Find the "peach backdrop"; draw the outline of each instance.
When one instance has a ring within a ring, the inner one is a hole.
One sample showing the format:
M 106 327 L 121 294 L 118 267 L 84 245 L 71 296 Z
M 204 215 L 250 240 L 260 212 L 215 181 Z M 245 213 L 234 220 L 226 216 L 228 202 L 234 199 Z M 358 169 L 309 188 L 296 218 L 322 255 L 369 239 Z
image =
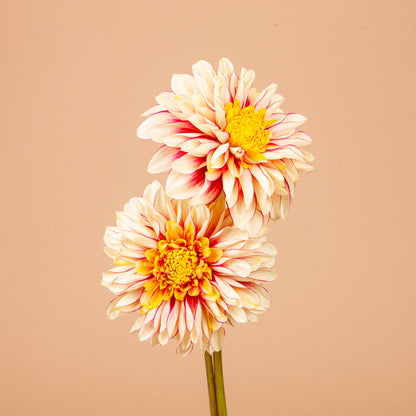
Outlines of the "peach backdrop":
M 256 323 L 228 330 L 224 350 L 226 387 L 229 415 L 344 416 L 416 415 L 415 300 L 415 147 L 414 121 L 416 5 L 411 1 L 329 1 L 162 1 L 46 1 L 1 1 L 1 210 L 2 300 L 1 329 L 1 413 L 7 416 L 140 415 L 209 415 L 202 355 L 196 350 L 186 360 L 176 355 L 174 346 L 153 349 L 127 333 L 134 316 L 108 321 L 104 311 L 111 294 L 99 285 L 100 273 L 112 265 L 102 252 L 104 227 L 115 223 L 114 213 L 132 196 L 141 194 L 146 184 L 157 177 L 146 173 L 146 165 L 157 145 L 139 140 L 134 136 L 142 112 L 154 104 L 154 96 L 169 87 L 172 73 L 189 73 L 197 59 L 206 59 L 216 66 L 219 59 L 227 55 L 238 69 L 242 66 L 256 70 L 258 89 L 276 81 L 286 99 L 283 109 L 308 116 L 304 129 L 312 136 L 316 170 L 300 179 L 295 202 L 286 221 L 272 224 L 270 235 L 279 250 L 277 261 L 278 279 L 268 285 L 273 297 L 272 308 Z

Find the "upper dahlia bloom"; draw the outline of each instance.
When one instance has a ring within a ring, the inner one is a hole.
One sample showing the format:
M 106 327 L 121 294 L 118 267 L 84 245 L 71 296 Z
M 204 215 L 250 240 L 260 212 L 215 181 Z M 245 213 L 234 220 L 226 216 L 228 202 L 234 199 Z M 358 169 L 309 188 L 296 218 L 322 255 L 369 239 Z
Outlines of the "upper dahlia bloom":
M 227 206 L 237 227 L 261 228 L 260 217 L 276 219 L 285 217 L 294 192 L 294 184 L 298 178 L 298 172 L 312 170 L 308 163 L 314 157 L 300 148 L 310 142 L 309 135 L 296 129 L 307 119 L 302 115 L 291 113 L 286 114 L 280 107 L 284 97 L 276 93 L 277 85 L 273 83 L 259 93 L 253 86 L 254 72 L 243 67 L 238 77 L 229 59 L 222 58 L 217 73 L 207 61 L 200 61 L 193 66 L 193 75 L 172 75 L 171 91 L 162 93 L 156 97 L 158 104 L 142 115 L 148 116 L 138 129 L 138 138 L 150 139 L 163 144 L 149 163 L 149 172 L 156 173 L 170 170 L 166 185 L 167 195 L 179 199 L 191 198 L 192 204 L 206 204 L 212 202 L 224 189 Z
M 151 340 L 152 345 L 164 345 L 174 337 L 179 343 L 178 352 L 185 356 L 198 343 L 204 351 L 219 351 L 224 333 L 224 325 L 228 323 L 254 321 L 269 306 L 270 298 L 261 283 L 275 279 L 275 273 L 272 269 L 276 252 L 273 245 L 267 242 L 263 232 L 259 237 L 250 237 L 248 232 L 234 227 L 223 199 L 219 199 L 209 206 L 192 206 L 186 201 L 180 201 L 167 197 L 164 190 L 158 182 L 154 182 L 146 188 L 143 198 L 132 198 L 117 215 L 117 227 L 107 227 L 104 238 L 106 245 L 105 250 L 117 265 L 103 275 L 102 284 L 107 287 L 116 295 L 108 307 L 108 314 L 111 319 L 130 312 L 137 312 L 137 319 L 132 328 L 132 332 L 137 332 L 140 340 Z

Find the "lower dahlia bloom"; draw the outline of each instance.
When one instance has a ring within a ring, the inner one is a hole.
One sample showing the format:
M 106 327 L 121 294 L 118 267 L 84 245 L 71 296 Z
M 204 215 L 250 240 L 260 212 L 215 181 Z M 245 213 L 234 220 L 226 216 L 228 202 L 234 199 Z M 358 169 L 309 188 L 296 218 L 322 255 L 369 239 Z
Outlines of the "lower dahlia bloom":
M 189 353 L 195 344 L 199 344 L 204 352 L 220 351 L 225 325 L 257 320 L 257 316 L 266 310 L 271 300 L 262 284 L 275 278 L 275 273 L 272 269 L 276 252 L 274 246 L 266 241 L 265 230 L 257 237 L 250 237 L 248 232 L 234 227 L 223 199 L 219 198 L 209 206 L 198 205 L 192 206 L 186 201 L 180 201 L 167 197 L 164 190 L 158 182 L 154 182 L 146 188 L 143 198 L 132 198 L 117 215 L 117 227 L 107 227 L 105 234 L 106 252 L 114 261 L 117 266 L 103 274 L 102 284 L 116 295 L 109 305 L 107 312 L 111 319 L 127 313 L 136 312 L 138 316 L 130 332 L 137 332 L 140 340 L 151 340 L 152 345 L 164 345 L 173 338 L 179 342 L 178 352 L 183 355 Z
M 261 216 L 275 220 L 286 215 L 290 202 L 294 195 L 294 185 L 298 178 L 298 172 L 312 170 L 308 162 L 314 158 L 301 148 L 311 141 L 307 134 L 296 129 L 307 119 L 301 115 L 292 113 L 286 114 L 280 107 L 284 97 L 276 93 L 277 85 L 273 83 L 259 93 L 253 86 L 254 72 L 243 69 L 238 77 L 229 59 L 222 58 L 217 74 L 209 63 L 200 60 L 193 67 L 193 75 L 172 75 L 171 91 L 162 93 L 155 98 L 159 104 L 143 114 L 147 118 L 138 129 L 138 138 L 152 139 L 162 145 L 149 163 L 149 172 L 156 173 L 170 170 L 166 186 L 168 195 L 178 199 L 191 198 L 192 204 L 206 204 L 212 202 L 224 189 L 227 206 L 237 227 L 245 227 L 252 231 L 262 226 Z

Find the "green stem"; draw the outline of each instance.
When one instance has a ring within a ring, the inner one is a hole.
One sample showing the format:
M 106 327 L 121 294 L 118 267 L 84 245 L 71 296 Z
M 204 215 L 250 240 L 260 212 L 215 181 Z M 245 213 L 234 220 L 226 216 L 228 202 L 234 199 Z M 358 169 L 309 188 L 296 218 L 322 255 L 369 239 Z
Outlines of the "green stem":
M 213 364 L 212 355 L 205 351 L 205 363 L 207 380 L 209 397 L 210 408 L 210 412 L 211 416 L 218 416 L 217 410 L 216 395 L 215 382 L 214 377 Z
M 213 353 L 214 372 L 216 393 L 217 405 L 218 416 L 227 416 L 226 402 L 225 398 L 224 381 L 223 377 L 222 360 L 222 351 L 218 351 Z

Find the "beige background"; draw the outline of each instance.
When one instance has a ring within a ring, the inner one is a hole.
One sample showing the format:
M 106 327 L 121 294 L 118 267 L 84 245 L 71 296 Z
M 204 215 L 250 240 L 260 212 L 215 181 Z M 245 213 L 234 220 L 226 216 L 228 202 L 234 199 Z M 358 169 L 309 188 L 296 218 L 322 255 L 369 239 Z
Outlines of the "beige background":
M 271 237 L 278 247 L 278 280 L 268 285 L 273 297 L 272 307 L 259 322 L 228 330 L 224 354 L 229 415 L 342 416 L 416 415 L 415 300 L 415 144 L 414 121 L 416 5 L 414 1 L 327 0 L 305 1 L 163 1 L 3 1 L 1 5 L 1 251 L 1 413 L 7 416 L 140 415 L 209 415 L 202 357 L 198 351 L 185 360 L 176 355 L 174 346 L 153 349 L 127 333 L 134 316 L 108 321 L 104 311 L 111 294 L 99 285 L 100 273 L 112 265 L 102 252 L 104 226 L 115 224 L 114 213 L 132 196 L 141 194 L 146 184 L 157 177 L 146 173 L 146 165 L 157 145 L 134 137 L 140 114 L 154 104 L 154 96 L 169 88 L 172 73 L 188 73 L 199 58 L 214 63 L 227 55 L 238 69 L 242 66 L 256 70 L 258 90 L 275 81 L 286 99 L 283 109 L 309 117 L 304 127 L 315 141 L 308 149 L 316 155 L 316 171 L 301 178 L 288 220 L 272 224 Z

